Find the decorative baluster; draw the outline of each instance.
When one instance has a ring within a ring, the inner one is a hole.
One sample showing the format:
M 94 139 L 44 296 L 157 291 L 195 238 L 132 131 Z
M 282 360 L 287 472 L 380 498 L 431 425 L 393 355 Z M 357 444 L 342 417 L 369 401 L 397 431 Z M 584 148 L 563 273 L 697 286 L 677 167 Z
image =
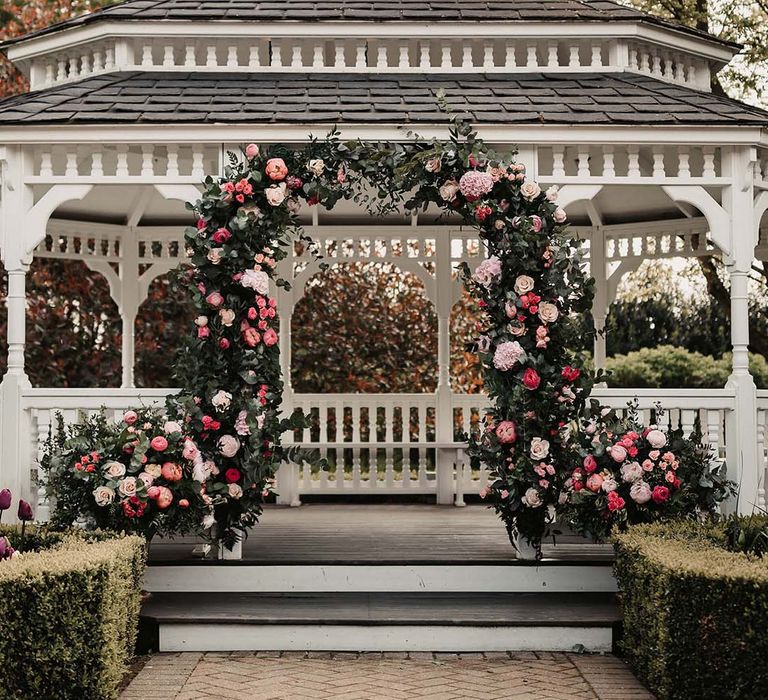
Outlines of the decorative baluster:
M 695 62 L 692 61 L 687 64 L 687 73 L 684 82 L 691 85 L 696 85 L 698 76 L 696 67 Z
M 274 42 L 272 42 L 272 55 L 271 60 L 273 68 L 283 68 L 283 52 L 282 47 Z
M 352 431 L 352 442 L 360 442 L 360 403 L 359 399 L 353 399 L 351 409 Z M 353 488 L 359 489 L 361 485 L 361 469 L 362 451 L 358 449 L 353 449 L 353 470 L 352 474 Z
M 666 79 L 672 81 L 674 78 L 673 60 L 669 54 L 665 54 L 663 58 L 663 65 L 662 76 Z
M 355 67 L 359 69 L 367 67 L 367 44 L 359 44 L 356 48 Z
M 188 68 L 192 68 L 196 66 L 196 52 L 195 45 L 190 43 L 185 45 L 184 67 Z
M 390 403 L 384 403 L 382 407 L 385 430 L 384 440 L 386 444 L 394 442 L 393 432 L 394 420 L 394 406 Z M 385 451 L 385 484 L 387 488 L 393 488 L 395 483 L 394 472 L 394 451 L 390 446 Z
M 410 61 L 409 50 L 407 45 L 402 45 L 399 50 L 399 58 L 398 67 L 401 69 L 405 69 L 410 68 Z
M 45 72 L 44 83 L 46 87 L 51 86 L 54 82 L 54 71 L 55 65 L 51 62 L 47 62 L 45 68 Z
M 443 45 L 441 49 L 441 68 L 451 68 L 452 64 L 451 47 L 448 45 Z
M 641 63 L 640 68 L 641 72 L 648 74 L 651 73 L 650 59 L 650 55 L 647 49 L 643 49 L 641 56 Z
M 94 52 L 93 57 L 93 72 L 99 72 L 104 70 L 104 54 L 101 48 L 97 48 Z
M 66 154 L 66 163 L 65 176 L 69 178 L 70 177 L 76 177 L 80 174 L 78 173 L 77 156 L 77 150 L 73 151 L 68 151 Z
M 603 146 L 603 177 L 608 178 L 612 178 L 616 176 L 614 161 L 614 146 Z
M 80 60 L 81 66 L 81 75 L 88 75 L 92 72 L 91 65 L 91 55 L 86 53 L 82 55 Z
M 674 65 L 674 80 L 679 83 L 684 84 L 686 79 L 685 65 L 680 55 L 676 55 Z
M 178 151 L 178 146 L 174 144 L 167 145 L 167 163 L 166 176 L 170 178 L 177 177 L 179 176 Z
M 631 45 L 629 51 L 629 69 L 636 72 L 639 68 L 638 59 L 638 53 L 637 48 L 633 45 Z
M 334 401 L 335 430 L 334 437 L 335 441 L 341 443 L 345 442 L 344 437 L 344 407 L 341 399 Z M 345 460 L 345 451 L 342 449 L 337 449 L 336 453 L 337 457 L 337 461 L 336 484 L 337 488 L 343 488 L 344 484 L 346 467 Z
M 462 51 L 462 62 L 461 67 L 465 69 L 474 67 L 473 66 L 472 45 L 469 43 L 464 43 Z
M 577 161 L 578 166 L 577 175 L 581 178 L 586 178 L 590 177 L 590 171 L 589 154 L 588 150 L 581 150 L 578 152 Z
M 72 55 L 69 59 L 69 64 L 68 77 L 71 79 L 77 78 L 79 73 L 79 61 L 77 56 Z
M 400 406 L 401 441 L 405 443 L 410 442 L 410 405 L 404 401 Z M 402 482 L 403 488 L 411 487 L 410 450 L 406 448 L 402 450 Z
M 684 146 L 680 146 L 678 149 L 678 171 L 677 176 L 680 178 L 687 179 L 691 177 L 690 166 L 690 155 L 688 147 Z
M 652 152 L 653 154 L 653 168 L 652 175 L 654 179 L 664 178 L 666 174 L 665 172 L 664 155 L 663 147 L 654 147 Z
M 102 152 L 99 150 L 95 150 L 91 155 L 91 177 L 101 177 L 104 175 L 102 157 Z
M 144 177 L 150 177 L 154 176 L 154 162 L 153 158 L 154 154 L 154 146 L 150 144 L 145 144 L 141 146 L 142 155 L 141 176 Z
M 192 170 L 191 174 L 194 179 L 201 179 L 205 176 L 204 167 L 204 153 L 201 146 L 193 147 L 192 158 Z
M 600 44 L 593 44 L 591 48 L 591 67 L 600 67 L 603 65 L 602 54 L 602 48 Z
M 217 47 L 215 44 L 207 45 L 206 56 L 206 67 L 217 67 L 218 65 Z
M 696 418 L 698 414 L 698 411 L 694 409 L 680 409 L 680 418 L 683 431 L 685 438 L 689 437 L 693 431 Z
M 248 68 L 256 68 L 260 67 L 260 54 L 258 42 L 250 46 L 249 49 Z
M 56 81 L 59 82 L 66 80 L 67 74 L 67 66 L 66 61 L 61 57 L 57 62 L 57 70 Z
M 766 454 L 766 429 L 768 422 L 768 411 L 760 409 L 757 413 L 757 432 L 756 436 L 757 444 L 758 476 L 758 507 L 765 508 L 767 504 L 766 493 L 766 478 L 768 478 L 768 454 Z
M 300 44 L 297 44 L 292 47 L 291 61 L 290 66 L 293 68 L 299 68 L 303 66 L 302 48 Z
M 703 162 L 703 167 L 702 176 L 705 178 L 716 178 L 715 159 L 715 148 L 712 146 L 702 146 Z
M 558 45 L 554 42 L 549 42 L 548 47 L 547 68 L 555 68 L 559 67 L 558 49 Z
M 658 52 L 654 50 L 652 55 L 653 57 L 652 68 L 651 72 L 654 77 L 661 79 L 663 78 L 663 75 L 661 65 L 661 58 Z
M 504 67 L 508 69 L 516 67 L 516 53 L 515 44 L 510 42 L 506 45 L 505 52 Z
M 639 160 L 639 146 L 632 144 L 627 147 L 628 161 L 628 170 L 627 174 L 629 178 L 636 177 L 640 177 L 641 175 Z
M 552 173 L 553 177 L 560 178 L 565 177 L 564 156 L 565 149 L 564 146 L 557 145 L 552 147 L 553 157 L 553 171 Z
M 36 464 L 37 486 L 36 492 L 37 496 L 35 512 L 37 521 L 45 522 L 50 519 L 50 504 L 45 496 L 45 486 L 47 479 L 46 473 L 40 467 L 45 455 L 45 447 L 50 431 L 53 416 L 50 410 L 43 409 L 33 411 L 32 416 L 33 425 L 36 424 L 36 439 L 33 444 Z
M 431 64 L 430 47 L 428 43 L 423 43 L 420 47 L 420 51 L 419 68 L 423 69 L 427 69 L 431 68 Z
M 141 65 L 144 67 L 153 67 L 153 52 L 151 44 L 145 44 L 142 48 L 142 60 Z
M 577 42 L 569 47 L 569 61 L 568 66 L 572 68 L 576 67 L 580 67 L 581 63 L 580 58 L 580 48 Z
M 483 54 L 483 67 L 487 69 L 495 67 L 494 54 L 494 46 L 490 43 L 486 43 L 484 47 Z
M 40 167 L 39 172 L 40 176 L 45 177 L 52 177 L 53 175 L 52 154 L 50 150 L 45 150 L 41 153 L 40 162 Z
M 105 63 L 104 67 L 107 71 L 111 70 L 115 68 L 115 51 L 114 46 L 109 45 L 106 49 L 105 56 Z
M 387 47 L 383 45 L 379 45 L 377 51 L 377 57 L 376 68 L 381 69 L 386 69 L 388 66 Z
M 538 66 L 537 45 L 532 43 L 527 45 L 527 52 L 526 67 L 531 68 L 539 67 Z
M 427 406 L 423 403 L 419 403 L 418 408 L 418 440 L 421 442 L 427 442 Z M 424 487 L 427 485 L 427 448 L 421 446 L 418 451 L 419 452 L 418 471 L 418 480 L 419 486 Z
M 321 44 L 316 44 L 313 49 L 313 57 L 312 68 L 320 68 L 324 67 L 325 63 L 324 54 L 324 46 Z
M 334 68 L 342 68 L 346 67 L 345 53 L 345 49 L 343 43 L 339 42 L 335 44 L 334 55 Z
M 164 67 L 172 67 L 175 65 L 174 46 L 169 44 L 164 47 L 163 64 Z

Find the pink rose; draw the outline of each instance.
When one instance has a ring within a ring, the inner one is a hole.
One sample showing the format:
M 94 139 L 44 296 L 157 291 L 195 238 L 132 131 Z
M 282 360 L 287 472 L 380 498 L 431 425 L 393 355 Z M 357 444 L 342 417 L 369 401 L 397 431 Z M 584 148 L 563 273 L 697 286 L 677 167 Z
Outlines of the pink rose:
M 592 474 L 597 468 L 597 462 L 593 455 L 587 455 L 583 461 L 583 466 L 586 472 Z
M 131 425 L 135 424 L 138 419 L 138 414 L 133 410 L 129 410 L 124 413 L 123 418 L 123 422 L 127 424 L 127 425 Z
M 566 211 L 559 207 L 553 212 L 553 218 L 556 223 L 561 224 L 565 222 L 567 218 Z
M 168 487 L 161 486 L 156 488 L 160 489 L 159 490 L 156 500 L 159 509 L 164 510 L 170 506 L 173 501 L 173 495 L 172 491 Z
M 225 242 L 230 239 L 232 234 L 227 229 L 222 227 L 215 232 L 212 237 L 215 242 L 220 244 Z
M 259 154 L 259 146 L 253 143 L 251 143 L 246 146 L 245 152 L 246 158 L 251 159 L 256 158 Z
M 206 302 L 210 305 L 214 307 L 218 307 L 222 305 L 224 301 L 224 297 L 218 292 L 211 292 L 206 298 Z
M 501 421 L 496 428 L 496 434 L 500 443 L 505 444 L 515 443 L 516 439 L 516 424 L 512 421 Z
M 532 368 L 528 368 L 524 371 L 522 380 L 523 384 L 527 389 L 531 390 L 535 390 L 539 387 L 541 379 L 540 376 L 536 370 Z
M 278 337 L 276 333 L 273 329 L 269 328 L 264 332 L 263 336 L 263 340 L 264 344 L 270 347 L 275 345 L 278 341 Z
M 150 445 L 153 450 L 160 452 L 165 451 L 168 447 L 168 442 L 166 438 L 162 436 L 157 436 L 151 439 Z
M 288 173 L 288 169 L 282 158 L 271 158 L 266 162 L 265 172 L 270 179 L 275 181 L 279 181 L 284 179 Z
M 668 500 L 670 493 L 669 489 L 664 486 L 656 486 L 653 490 L 652 495 L 652 499 L 656 504 L 660 504 Z
M 536 215 L 530 216 L 530 219 L 532 228 L 535 233 L 539 233 L 542 229 L 543 225 L 542 219 Z
M 591 473 L 586 482 L 586 488 L 596 494 L 601 488 L 604 480 L 601 474 L 597 473 Z

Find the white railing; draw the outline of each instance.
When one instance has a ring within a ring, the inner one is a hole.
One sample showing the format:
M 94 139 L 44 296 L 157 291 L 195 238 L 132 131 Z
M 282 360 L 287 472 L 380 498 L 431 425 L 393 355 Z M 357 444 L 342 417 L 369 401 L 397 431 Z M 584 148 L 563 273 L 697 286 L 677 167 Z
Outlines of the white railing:
M 758 477 L 758 505 L 764 508 L 768 508 L 768 498 L 766 492 L 766 485 L 768 482 L 768 390 L 758 390 L 757 395 L 757 437 Z
M 324 471 L 309 465 L 285 465 L 278 476 L 278 491 L 282 502 L 298 504 L 303 495 L 395 495 L 418 494 L 436 495 L 439 502 L 463 504 L 465 495 L 475 495 L 487 482 L 487 472 L 469 469 L 460 436 L 477 432 L 483 424 L 487 398 L 483 395 L 447 395 L 451 411 L 439 410 L 436 394 L 295 394 L 292 398 L 293 407 L 302 408 L 310 420 L 310 427 L 286 436 L 286 440 L 318 449 L 329 465 Z M 65 422 L 72 423 L 103 408 L 117 419 L 125 409 L 139 405 L 162 405 L 169 389 L 26 389 L 22 395 L 22 434 L 29 430 L 28 452 L 24 461 L 30 465 L 30 480 L 33 485 L 38 477 L 38 464 L 44 443 L 59 411 Z M 652 389 L 595 389 L 593 396 L 603 404 L 620 410 L 636 397 L 645 422 L 652 422 L 658 402 L 667 411 L 662 424 L 680 425 L 689 433 L 698 420 L 705 440 L 712 444 L 721 458 L 726 455 L 729 424 L 734 408 L 734 395 L 730 390 Z M 758 448 L 761 490 L 768 465 L 768 390 L 758 392 Z M 452 416 L 451 430 L 440 431 L 438 415 Z M 38 514 L 45 519 L 48 505 L 38 498 Z

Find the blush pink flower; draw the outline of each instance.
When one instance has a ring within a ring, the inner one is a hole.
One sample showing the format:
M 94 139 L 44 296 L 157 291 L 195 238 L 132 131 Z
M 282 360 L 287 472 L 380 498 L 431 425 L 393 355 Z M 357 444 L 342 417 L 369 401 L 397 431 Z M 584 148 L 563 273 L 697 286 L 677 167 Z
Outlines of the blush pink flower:
M 218 292 L 211 292 L 206 298 L 207 303 L 215 308 L 221 306 L 224 301 L 224 297 Z
M 493 360 L 494 367 L 502 371 L 508 371 L 525 357 L 525 352 L 520 343 L 516 341 L 500 343 L 496 349 Z
M 251 143 L 246 146 L 245 150 L 245 154 L 248 159 L 253 159 L 259 155 L 259 146 L 253 143 Z
M 501 262 L 496 256 L 491 256 L 480 263 L 473 274 L 473 280 L 487 289 L 493 283 L 497 282 L 501 278 L 502 270 Z
M 265 169 L 265 172 L 269 178 L 274 181 L 279 181 L 284 179 L 288 173 L 288 169 L 282 158 L 272 158 L 267 161 Z

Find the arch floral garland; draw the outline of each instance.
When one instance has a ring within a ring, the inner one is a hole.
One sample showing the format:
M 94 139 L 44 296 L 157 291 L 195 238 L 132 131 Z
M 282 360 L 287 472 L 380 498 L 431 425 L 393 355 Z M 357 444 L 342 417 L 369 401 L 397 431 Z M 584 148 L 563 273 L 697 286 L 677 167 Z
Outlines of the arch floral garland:
M 288 281 L 276 277 L 276 267 L 295 237 L 302 237 L 298 214 L 301 206 L 331 206 L 341 199 L 353 199 L 374 212 L 385 212 L 404 204 L 408 211 L 434 206 L 476 228 L 488 254 L 473 273 L 465 266 L 462 279 L 484 309 L 477 345 L 491 405 L 485 430 L 470 442 L 469 453 L 474 464 L 487 465 L 492 478 L 484 496 L 502 518 L 511 535 L 518 533 L 537 545 L 546 531 L 552 506 L 557 507 L 572 465 L 581 459 L 570 433 L 591 389 L 592 377 L 581 371 L 572 350 L 575 329 L 570 320 L 575 313 L 590 310 L 594 283 L 585 273 L 580 242 L 568 234 L 565 213 L 556 203 L 556 187 L 543 192 L 538 184 L 526 178 L 524 165 L 496 156 L 465 122 L 454 120 L 448 141 L 415 139 L 406 143 L 343 143 L 335 132 L 298 150 L 277 144 L 263 149 L 251 143 L 240 158 L 232 156 L 222 178 L 207 178 L 201 200 L 188 205 L 197 215 L 197 224 L 185 232 L 192 265 L 186 278 L 198 312 L 195 330 L 179 360 L 177 373 L 185 392 L 169 401 L 172 410 L 186 421 L 186 430 L 202 454 L 209 457 L 201 465 L 204 496 L 213 509 L 221 538 L 230 545 L 261 513 L 264 494 L 281 460 L 316 458 L 281 446 L 280 434 L 303 423 L 302 415 L 279 418 L 282 387 L 278 350 L 279 317 L 269 285 L 288 286 Z

